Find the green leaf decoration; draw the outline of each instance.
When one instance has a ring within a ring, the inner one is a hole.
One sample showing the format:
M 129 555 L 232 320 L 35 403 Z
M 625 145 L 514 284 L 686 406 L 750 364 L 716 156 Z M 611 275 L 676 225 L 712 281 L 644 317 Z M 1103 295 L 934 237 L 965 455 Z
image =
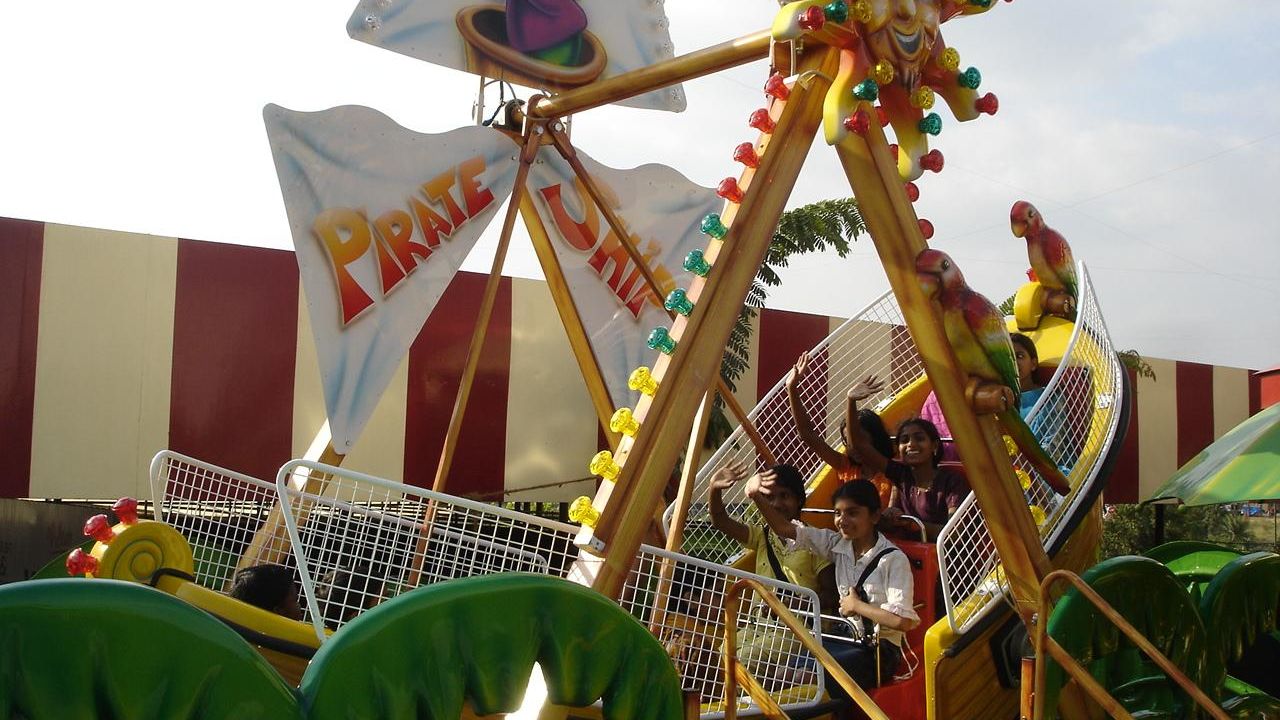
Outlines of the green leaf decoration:
M 126 718 L 140 720 L 301 719 L 297 696 L 272 667 L 233 630 L 206 613 L 167 594 L 139 584 L 107 580 L 61 579 L 22 582 L 0 587 L 0 718 L 79 720 Z
M 535 661 L 540 664 L 546 679 L 549 699 L 558 705 L 587 706 L 602 698 L 604 715 L 612 720 L 664 720 L 682 716 L 680 680 L 661 644 L 625 611 L 598 593 L 565 580 L 525 574 L 501 574 L 453 581 L 409 592 L 376 607 L 349 623 L 319 650 L 303 678 L 300 689 L 311 720 L 346 720 L 384 718 L 457 719 L 468 697 L 477 715 L 517 710 Z

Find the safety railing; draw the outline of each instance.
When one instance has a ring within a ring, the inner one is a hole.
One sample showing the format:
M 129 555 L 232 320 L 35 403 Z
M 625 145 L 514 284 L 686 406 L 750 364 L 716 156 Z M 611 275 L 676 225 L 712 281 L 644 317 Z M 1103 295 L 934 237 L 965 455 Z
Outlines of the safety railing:
M 826 671 L 834 678 L 869 720 L 888 720 L 888 717 L 822 646 L 821 644 L 760 578 L 744 577 L 733 583 L 724 599 L 724 647 L 728 649 L 724 661 L 724 717 L 728 720 L 736 720 L 738 709 L 734 699 L 738 697 L 740 684 L 766 717 L 785 718 L 784 707 L 773 699 L 777 696 L 759 678 L 751 663 L 742 659 L 738 650 L 742 645 L 737 636 L 742 608 L 742 595 L 748 590 L 753 591 L 749 607 L 758 607 L 761 603 L 775 620 L 790 633 L 790 638 L 807 650 Z
M 1014 453 L 1013 464 L 1046 549 L 1056 543 L 1068 528 L 1066 521 L 1080 510 L 1079 505 L 1092 496 L 1088 491 L 1097 478 L 1115 436 L 1123 400 L 1123 369 L 1110 340 L 1087 269 L 1079 265 L 1080 293 L 1076 322 L 1063 359 L 1026 419 L 1044 449 L 1068 478 L 1073 490 L 1064 498 L 1056 495 L 1022 455 Z M 1003 602 L 1008 589 L 981 509 L 971 493 L 940 533 L 937 542 L 945 602 L 950 626 L 958 632 L 966 631 Z
M 800 634 L 758 596 L 734 615 L 734 657 L 749 668 L 770 701 L 787 710 L 809 707 L 823 700 L 824 679 L 804 641 L 820 633 L 820 608 L 817 594 L 812 590 L 684 555 L 645 545 L 633 566 L 619 602 L 663 643 L 680 673 L 684 690 L 701 696 L 704 720 L 718 719 L 736 710 L 749 710 L 757 697 L 731 693 L 732 703 L 724 696 L 723 621 L 727 595 L 736 582 L 748 581 L 768 590 L 770 598 L 792 618 L 805 618 L 808 626 L 798 625 Z
M 156 519 L 171 525 L 187 539 L 195 555 L 196 584 L 224 593 L 240 559 L 277 503 L 276 485 L 165 449 L 155 456 L 150 465 L 150 481 Z M 260 562 L 292 565 L 292 552 L 282 537 L 265 547 Z
M 275 488 L 280 497 L 289 538 L 293 546 L 306 603 L 304 612 L 323 642 L 326 628 L 334 631 L 368 607 L 413 588 L 459 578 L 506 572 L 528 572 L 562 577 L 579 554 L 572 541 L 578 527 L 310 461 L 294 460 L 280 468 Z M 308 492 L 307 486 L 323 490 Z
M 900 309 L 892 293 L 886 293 L 840 326 L 811 351 L 808 374 L 797 387 L 800 399 L 806 408 L 817 432 L 833 447 L 843 446 L 840 428 L 844 413 L 847 389 L 870 372 L 885 382 L 882 390 L 863 402 L 864 407 L 873 408 L 885 404 L 923 374 L 923 364 L 910 338 Z M 763 463 L 742 428 L 738 428 L 700 469 L 692 495 L 693 500 L 684 533 L 683 549 L 689 554 L 721 563 L 738 548 L 731 540 L 711 526 L 705 498 L 711 475 L 734 461 L 760 468 Z M 803 443 L 795 429 L 787 400 L 784 376 L 760 400 L 748 416 L 780 462 L 794 465 L 811 482 L 824 467 L 820 459 Z M 731 514 L 754 518 L 754 506 L 746 499 L 740 486 L 723 493 Z
M 1228 715 L 1215 703 L 1171 661 L 1104 599 L 1076 574 L 1066 570 L 1058 570 L 1048 574 L 1041 583 L 1039 608 L 1033 641 L 1036 649 L 1036 661 L 1033 695 L 1033 720 L 1044 720 L 1046 709 L 1047 658 L 1052 657 L 1079 686 L 1113 718 L 1131 720 L 1133 716 L 1068 652 L 1048 634 L 1048 620 L 1051 609 L 1050 603 L 1052 586 L 1062 582 L 1069 583 L 1132 643 L 1153 661 L 1204 711 L 1217 720 L 1228 720 Z

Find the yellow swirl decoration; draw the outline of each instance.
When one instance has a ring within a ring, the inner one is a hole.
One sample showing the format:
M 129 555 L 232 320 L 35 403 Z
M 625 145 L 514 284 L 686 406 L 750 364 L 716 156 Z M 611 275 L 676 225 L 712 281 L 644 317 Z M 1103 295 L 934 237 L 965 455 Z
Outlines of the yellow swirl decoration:
M 108 544 L 98 543 L 93 554 L 98 557 L 98 549 L 102 548 L 96 577 L 144 583 L 149 582 L 156 571 L 162 568 L 167 568 L 190 574 L 194 573 L 193 553 L 186 539 L 175 529 L 164 523 L 152 521 L 143 521 L 130 526 L 116 525 L 117 536 Z

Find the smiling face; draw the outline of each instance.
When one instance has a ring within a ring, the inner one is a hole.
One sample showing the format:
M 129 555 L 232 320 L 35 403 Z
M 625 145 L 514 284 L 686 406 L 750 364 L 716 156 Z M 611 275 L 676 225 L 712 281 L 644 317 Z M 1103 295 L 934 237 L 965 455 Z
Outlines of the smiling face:
M 918 85 L 922 69 L 937 39 L 940 21 L 939 0 L 872 0 L 871 20 L 865 24 L 867 42 L 876 60 L 885 60 L 894 65 L 896 79 L 909 90 L 915 89 Z
M 876 525 L 879 520 L 880 510 L 871 511 L 865 506 L 859 504 L 849 498 L 841 497 L 836 499 L 833 506 L 834 514 L 834 526 L 843 538 L 854 542 L 865 541 L 873 537 Z
M 768 497 L 768 501 L 771 506 L 786 518 L 794 520 L 799 518 L 802 502 L 791 491 L 780 484 L 776 484 L 772 493 Z
M 938 444 L 922 425 L 912 423 L 904 425 L 900 430 L 897 440 L 901 462 L 909 467 L 927 466 L 933 464 L 938 453 Z

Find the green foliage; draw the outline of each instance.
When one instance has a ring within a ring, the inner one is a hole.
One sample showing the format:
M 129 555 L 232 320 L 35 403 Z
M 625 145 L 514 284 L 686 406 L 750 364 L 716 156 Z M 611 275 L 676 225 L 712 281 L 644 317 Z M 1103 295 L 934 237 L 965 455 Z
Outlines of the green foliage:
M 1136 372 L 1137 376 L 1148 378 L 1152 380 L 1156 380 L 1156 375 L 1151 365 L 1134 349 L 1130 349 L 1117 352 L 1120 361 L 1125 367 Z
M 745 303 L 733 328 L 722 361 L 721 374 L 730 389 L 736 390 L 736 383 L 748 367 L 752 321 L 765 304 L 769 289 L 782 283 L 777 269 L 788 267 L 791 256 L 831 250 L 842 258 L 848 255 L 851 242 L 867 230 L 853 197 L 815 202 L 783 213 L 775 230 L 768 252 L 747 295 Z M 705 443 L 707 447 L 717 447 L 730 435 L 731 425 L 724 413 L 723 401 L 717 396 Z
M 1008 316 L 1013 315 L 1015 306 L 1016 294 L 1008 296 L 998 307 L 998 310 L 1002 316 Z
M 1165 515 L 1164 541 L 1185 540 L 1202 540 L 1230 546 L 1250 543 L 1252 536 L 1246 518 L 1225 506 L 1166 506 L 1163 511 Z M 1117 505 L 1105 517 L 1100 552 L 1103 559 L 1125 555 L 1141 555 L 1157 545 L 1155 533 L 1157 507 L 1152 505 Z

